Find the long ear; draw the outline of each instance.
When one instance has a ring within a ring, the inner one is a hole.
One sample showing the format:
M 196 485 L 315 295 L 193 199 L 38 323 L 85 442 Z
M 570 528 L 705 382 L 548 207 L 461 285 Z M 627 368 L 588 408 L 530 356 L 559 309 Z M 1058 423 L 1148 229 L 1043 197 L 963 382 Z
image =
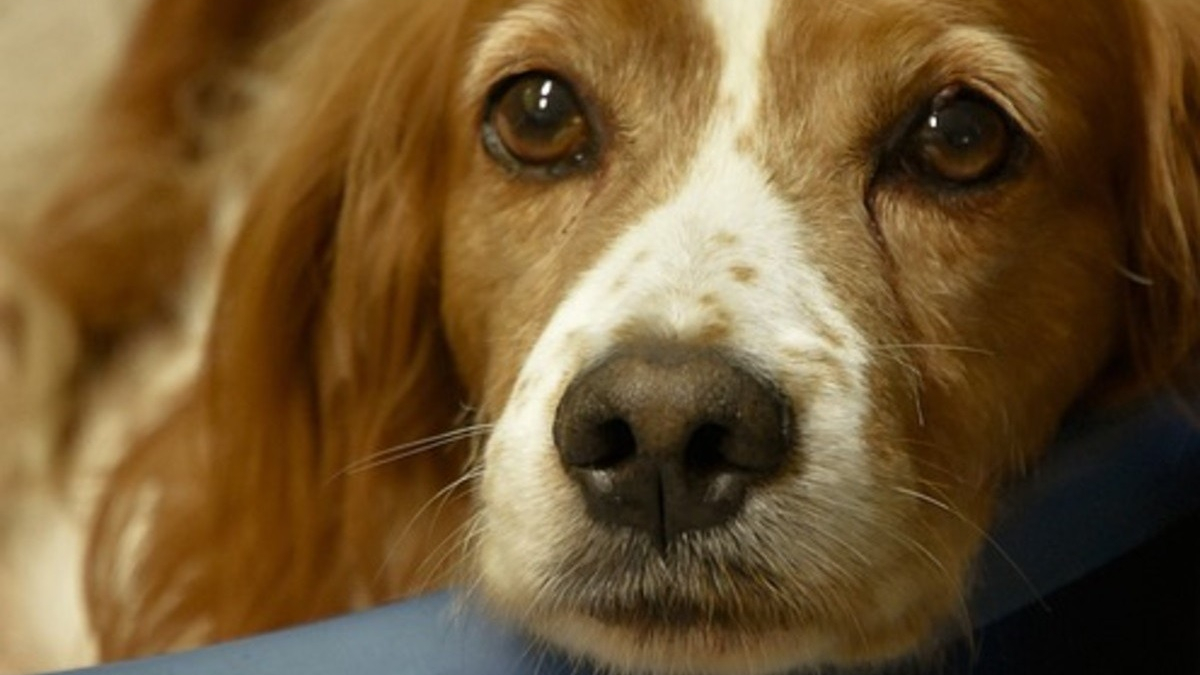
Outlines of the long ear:
M 243 71 L 249 68 L 258 44 L 267 39 L 308 0 L 154 0 L 146 4 L 119 63 L 78 143 L 81 154 L 43 213 L 24 248 L 23 263 L 76 322 L 86 342 L 103 349 L 149 320 L 167 313 L 198 247 L 202 245 L 209 216 L 204 171 L 241 106 Z
M 1200 5 L 1192 0 L 1142 0 L 1145 20 L 1138 52 L 1143 61 L 1140 74 L 1144 93 L 1144 134 L 1135 220 L 1141 225 L 1133 244 L 1131 266 L 1140 278 L 1133 288 L 1130 341 L 1143 376 L 1153 381 L 1179 384 L 1194 377 L 1200 343 Z
M 283 77 L 294 88 L 263 124 L 264 150 L 275 157 L 253 194 L 224 276 L 205 373 L 193 398 L 172 424 L 137 450 L 118 472 L 107 493 L 92 545 L 94 563 L 88 585 L 106 659 L 238 636 L 347 609 L 352 603 L 375 602 L 439 581 L 423 561 L 447 554 L 439 546 L 464 516 L 461 502 L 440 502 L 464 466 L 461 452 L 429 451 L 367 471 L 354 470 L 382 450 L 448 430 L 459 418 L 459 391 L 437 318 L 439 164 L 429 162 L 439 144 L 453 73 L 459 2 L 333 3 L 303 44 L 299 65 Z M 140 523 L 146 536 L 131 547 L 126 532 Z

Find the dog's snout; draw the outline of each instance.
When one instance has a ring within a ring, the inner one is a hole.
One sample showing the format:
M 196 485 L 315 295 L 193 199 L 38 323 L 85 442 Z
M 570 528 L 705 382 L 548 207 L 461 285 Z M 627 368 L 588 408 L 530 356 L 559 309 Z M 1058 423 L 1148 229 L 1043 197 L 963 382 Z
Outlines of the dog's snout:
M 559 405 L 554 426 L 555 443 L 569 474 L 580 486 L 591 516 L 602 523 L 639 529 L 651 535 L 660 549 L 683 532 L 712 528 L 728 521 L 740 511 L 750 486 L 775 474 L 783 466 L 790 449 L 791 408 L 781 392 L 723 353 L 710 348 L 669 345 L 652 345 L 621 349 L 571 382 Z

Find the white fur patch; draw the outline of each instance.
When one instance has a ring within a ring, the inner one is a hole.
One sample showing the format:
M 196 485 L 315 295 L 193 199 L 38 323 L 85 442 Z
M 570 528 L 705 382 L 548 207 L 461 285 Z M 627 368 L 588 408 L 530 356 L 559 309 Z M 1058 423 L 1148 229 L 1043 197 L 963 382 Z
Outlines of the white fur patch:
M 722 120 L 730 131 L 737 132 L 749 127 L 760 102 L 761 77 L 764 67 L 763 55 L 767 36 L 775 10 L 775 0 L 705 0 L 704 9 L 716 31 L 719 46 L 724 58 L 720 92 L 721 103 L 732 105 L 733 113 Z

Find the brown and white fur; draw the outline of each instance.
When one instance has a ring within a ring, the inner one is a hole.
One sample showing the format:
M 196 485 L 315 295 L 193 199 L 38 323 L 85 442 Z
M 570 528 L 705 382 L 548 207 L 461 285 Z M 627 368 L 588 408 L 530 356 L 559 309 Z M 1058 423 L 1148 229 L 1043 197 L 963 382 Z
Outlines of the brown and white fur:
M 209 643 L 385 601 L 453 582 L 466 583 L 491 610 L 552 644 L 619 670 L 662 673 L 766 673 L 794 667 L 881 663 L 918 652 L 945 623 L 962 620 L 971 567 L 999 485 L 1036 459 L 1068 408 L 1109 392 L 1186 381 L 1200 334 L 1200 8 L 1188 0 L 843 0 L 699 0 L 653 3 L 625 0 L 162 0 L 149 3 L 70 179 L 13 255 L 21 274 L 68 323 L 69 365 L 55 378 L 57 463 L 119 451 L 98 502 L 85 561 L 88 618 L 103 660 Z M 531 168 L 497 150 L 492 119 L 507 84 L 526 73 L 550 74 L 573 91 L 588 138 L 567 166 Z M 1002 119 L 1011 157 L 988 179 L 957 184 L 912 165 L 913 129 L 943 100 L 964 91 Z M 697 407 L 731 417 L 716 456 L 645 459 L 645 448 L 587 463 L 570 446 L 595 410 L 607 406 L 636 437 L 664 437 Z M 605 501 L 653 461 L 659 501 L 630 514 Z M 741 457 L 742 433 L 774 434 L 772 458 Z M 704 395 L 725 388 L 781 408 L 762 419 L 736 396 Z M 728 508 L 702 523 L 685 506 L 719 497 Z

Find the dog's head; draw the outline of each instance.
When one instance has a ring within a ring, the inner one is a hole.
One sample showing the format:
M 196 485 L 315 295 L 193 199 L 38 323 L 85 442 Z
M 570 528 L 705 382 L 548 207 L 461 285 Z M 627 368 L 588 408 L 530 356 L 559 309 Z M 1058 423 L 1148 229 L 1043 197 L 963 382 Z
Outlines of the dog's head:
M 484 597 L 542 637 L 613 666 L 669 672 L 764 672 L 792 665 L 871 662 L 904 653 L 962 609 L 964 584 L 999 482 L 1036 456 L 1069 406 L 1101 381 L 1138 368 L 1161 377 L 1192 357 L 1197 342 L 1200 136 L 1199 12 L 1185 1 L 884 0 L 826 3 L 720 0 L 447 2 L 357 2 L 329 11 L 289 81 L 294 89 L 272 119 L 277 156 L 252 198 L 222 292 L 210 361 L 212 480 L 241 514 L 211 527 L 229 540 L 269 549 L 289 522 L 291 559 L 335 555 L 334 565 L 312 567 L 309 582 L 379 579 L 378 569 L 408 560 L 386 536 L 450 479 L 422 455 L 343 482 L 371 481 L 369 491 L 329 485 L 328 475 L 380 448 L 451 428 L 465 403 L 492 430 L 477 452 L 478 498 L 468 544 Z M 255 564 L 232 563 L 243 590 Z

